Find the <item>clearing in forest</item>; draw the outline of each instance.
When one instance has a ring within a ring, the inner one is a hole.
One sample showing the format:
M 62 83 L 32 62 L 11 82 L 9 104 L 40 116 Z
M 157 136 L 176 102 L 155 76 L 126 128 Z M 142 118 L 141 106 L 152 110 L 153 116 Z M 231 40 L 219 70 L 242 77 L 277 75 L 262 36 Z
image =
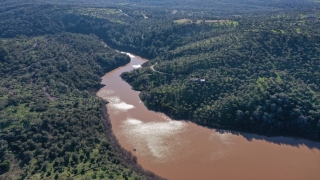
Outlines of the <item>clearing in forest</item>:
M 227 22 L 231 20 L 200 20 L 192 21 L 194 20 L 183 18 L 185 19 L 174 20 L 175 23 L 182 24 L 186 24 L 194 22 L 198 24 L 202 22 L 209 23 L 214 23 Z

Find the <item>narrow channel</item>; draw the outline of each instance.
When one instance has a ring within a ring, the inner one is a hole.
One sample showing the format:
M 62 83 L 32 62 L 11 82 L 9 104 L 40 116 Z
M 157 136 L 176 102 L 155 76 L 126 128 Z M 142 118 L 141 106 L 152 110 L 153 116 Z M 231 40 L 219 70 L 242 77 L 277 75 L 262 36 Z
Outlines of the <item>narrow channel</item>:
M 111 121 L 113 131 L 122 146 L 133 153 L 137 158 L 138 162 L 142 167 L 170 180 L 188 180 L 224 179 L 265 180 L 276 179 L 287 180 L 320 180 L 320 143 L 302 139 L 298 139 L 286 137 L 266 137 L 253 134 L 205 128 L 190 122 L 172 120 L 164 114 L 155 112 L 147 109 L 139 97 L 139 92 L 132 90 L 131 86 L 121 79 L 120 75 L 124 72 L 127 72 L 140 67 L 146 60 L 130 54 L 131 62 L 127 65 L 114 70 L 106 74 L 102 79 L 102 84 L 106 85 L 96 94 L 100 97 L 110 102 L 107 106 Z

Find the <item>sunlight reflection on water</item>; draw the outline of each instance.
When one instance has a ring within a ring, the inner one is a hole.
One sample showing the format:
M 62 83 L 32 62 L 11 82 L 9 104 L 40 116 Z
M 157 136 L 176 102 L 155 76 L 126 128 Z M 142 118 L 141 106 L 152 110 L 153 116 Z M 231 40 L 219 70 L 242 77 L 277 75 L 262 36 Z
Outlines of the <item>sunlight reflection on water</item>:
M 131 57 L 129 58 L 134 58 L 135 56 L 133 54 L 124 52 L 119 52 L 123 54 L 127 54 L 127 55 Z
M 170 159 L 172 156 L 172 154 L 177 147 L 175 146 L 180 146 L 184 141 L 180 139 L 173 137 L 182 132 L 186 129 L 187 124 L 182 122 L 177 121 L 157 122 L 143 122 L 139 120 L 131 118 L 129 118 L 124 121 L 122 125 L 123 129 L 123 133 L 128 139 L 133 148 L 137 149 L 137 153 L 144 156 L 151 156 L 155 157 L 157 161 L 161 161 L 163 162 Z M 168 138 L 172 138 L 171 141 L 168 141 Z
M 141 68 L 143 66 L 139 65 L 132 65 L 133 68 L 138 69 L 136 68 Z
M 135 108 L 135 106 L 130 104 L 128 104 L 125 102 L 121 101 L 119 97 L 115 96 L 111 97 L 108 97 L 107 99 L 109 102 L 108 107 L 109 107 L 115 110 L 119 113 L 120 112 L 125 112 L 131 109 Z

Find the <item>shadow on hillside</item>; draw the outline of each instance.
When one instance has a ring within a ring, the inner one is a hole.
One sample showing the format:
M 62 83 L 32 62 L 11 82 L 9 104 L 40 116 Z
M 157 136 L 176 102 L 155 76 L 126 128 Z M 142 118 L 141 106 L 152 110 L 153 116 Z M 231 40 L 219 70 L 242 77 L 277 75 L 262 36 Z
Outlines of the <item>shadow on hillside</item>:
M 234 135 L 242 136 L 248 140 L 248 141 L 257 140 L 262 140 L 279 145 L 290 145 L 298 148 L 301 146 L 305 146 L 311 149 L 316 149 L 320 150 L 320 142 L 309 140 L 301 138 L 290 137 L 278 136 L 270 137 L 256 134 L 246 133 L 237 131 L 218 129 L 216 129 L 216 132 L 219 133 L 223 134 L 226 133 L 230 133 Z

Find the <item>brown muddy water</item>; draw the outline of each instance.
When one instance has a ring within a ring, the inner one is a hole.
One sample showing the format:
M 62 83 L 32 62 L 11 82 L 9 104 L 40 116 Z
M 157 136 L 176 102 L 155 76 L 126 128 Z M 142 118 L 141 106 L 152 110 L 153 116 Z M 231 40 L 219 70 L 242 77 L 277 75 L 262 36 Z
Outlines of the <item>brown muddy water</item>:
M 248 180 L 320 180 L 320 143 L 299 139 L 284 137 L 266 137 L 253 134 L 205 128 L 190 122 L 172 120 L 164 114 L 148 110 L 139 98 L 139 92 L 132 90 L 131 86 L 121 79 L 120 74 L 140 67 L 146 61 L 140 58 L 130 55 L 131 59 L 130 63 L 126 65 L 108 73 L 103 77 L 102 84 L 107 84 L 96 94 L 100 97 L 110 102 L 107 106 L 111 121 L 113 131 L 122 146 L 133 153 L 137 158 L 138 162 L 144 168 L 170 180 L 208 180 L 206 179 L 227 180 L 239 179 Z

